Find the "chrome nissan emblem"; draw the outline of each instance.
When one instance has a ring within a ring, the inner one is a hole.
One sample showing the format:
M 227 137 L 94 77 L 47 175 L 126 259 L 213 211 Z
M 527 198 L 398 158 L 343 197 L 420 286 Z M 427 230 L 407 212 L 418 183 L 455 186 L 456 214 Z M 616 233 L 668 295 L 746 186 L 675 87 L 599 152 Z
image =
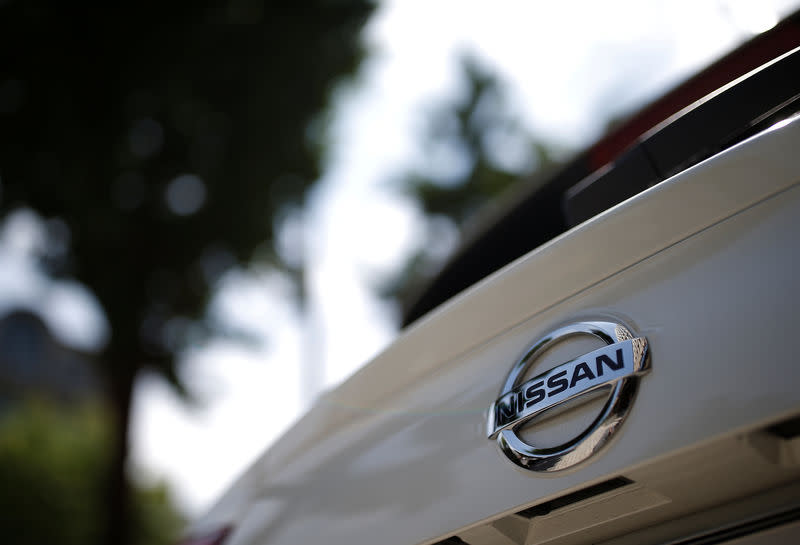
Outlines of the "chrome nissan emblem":
M 604 321 L 586 321 L 559 328 L 537 341 L 513 367 L 504 384 L 499 398 L 490 406 L 487 423 L 488 439 L 496 439 L 498 446 L 512 462 L 526 469 L 543 472 L 562 470 L 581 462 L 599 450 L 614 434 L 627 416 L 637 389 L 639 377 L 650 369 L 650 361 L 647 340 L 643 337 L 636 337 L 622 324 Z M 517 431 L 524 425 L 535 425 L 536 417 L 572 401 L 579 403 L 582 398 L 593 399 L 599 390 L 608 390 L 607 398 L 602 410 L 587 429 L 566 443 L 554 447 L 538 448 L 523 441 Z M 541 373 L 522 383 L 526 374 L 544 352 L 558 343 L 582 335 L 594 336 L 605 342 L 605 346 Z

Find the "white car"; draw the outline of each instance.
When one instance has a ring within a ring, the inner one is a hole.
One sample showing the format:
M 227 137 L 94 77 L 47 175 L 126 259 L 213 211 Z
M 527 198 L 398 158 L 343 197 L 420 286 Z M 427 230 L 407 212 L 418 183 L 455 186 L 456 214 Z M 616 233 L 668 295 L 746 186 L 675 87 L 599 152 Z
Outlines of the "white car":
M 238 545 L 361 545 L 466 544 L 473 545 L 800 543 L 800 365 L 793 339 L 800 327 L 800 117 L 800 19 L 796 15 L 737 50 L 640 112 L 520 201 L 458 253 L 407 314 L 409 325 L 392 345 L 340 387 L 327 395 L 248 470 L 208 513 L 189 526 L 186 543 Z

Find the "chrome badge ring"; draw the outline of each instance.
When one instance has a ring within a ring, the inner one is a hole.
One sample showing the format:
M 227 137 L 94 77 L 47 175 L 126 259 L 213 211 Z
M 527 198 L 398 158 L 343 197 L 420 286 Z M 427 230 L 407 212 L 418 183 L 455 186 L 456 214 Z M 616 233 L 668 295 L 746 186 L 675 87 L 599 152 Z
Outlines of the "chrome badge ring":
M 506 379 L 499 397 L 490 407 L 487 422 L 487 435 L 489 439 L 495 439 L 502 452 L 515 464 L 529 470 L 547 472 L 562 470 L 584 461 L 603 447 L 619 428 L 630 410 L 638 385 L 639 378 L 651 368 L 647 339 L 636 337 L 623 324 L 606 321 L 585 321 L 559 328 L 538 340 L 514 366 Z M 597 392 L 599 390 L 609 390 L 608 396 L 601 412 L 585 430 L 576 437 L 556 447 L 538 448 L 525 442 L 519 437 L 518 430 L 544 413 L 562 405 Z M 526 373 L 544 352 L 559 343 L 583 334 L 601 339 L 607 345 L 564 363 L 523 382 Z

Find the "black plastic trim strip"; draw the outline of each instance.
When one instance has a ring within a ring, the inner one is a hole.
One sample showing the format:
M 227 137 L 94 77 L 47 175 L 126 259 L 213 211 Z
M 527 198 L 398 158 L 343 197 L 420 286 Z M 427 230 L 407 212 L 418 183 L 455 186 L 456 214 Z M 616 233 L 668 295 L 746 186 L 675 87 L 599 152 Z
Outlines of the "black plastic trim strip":
M 453 536 L 438 542 L 432 545 L 470 545 L 461 539 L 457 536 Z
M 800 49 L 794 51 L 739 80 L 723 91 L 714 94 L 686 109 L 677 117 L 644 137 L 616 161 L 601 172 L 581 181 L 566 192 L 564 206 L 568 224 L 574 226 L 635 195 L 651 186 L 728 148 L 769 125 L 796 112 L 800 104 L 800 86 L 797 74 L 800 74 Z
M 766 431 L 771 434 L 784 440 L 790 440 L 800 436 L 800 415 L 792 418 L 779 422 L 768 427 Z
M 732 526 L 702 535 L 691 537 L 670 542 L 664 545 L 713 545 L 727 542 L 731 540 L 800 520 L 800 508 L 797 508 Z
M 517 515 L 530 519 L 539 516 L 547 515 L 553 511 L 617 489 L 631 484 L 634 482 L 624 477 L 617 477 L 563 496 L 554 499 L 531 507 L 518 512 Z

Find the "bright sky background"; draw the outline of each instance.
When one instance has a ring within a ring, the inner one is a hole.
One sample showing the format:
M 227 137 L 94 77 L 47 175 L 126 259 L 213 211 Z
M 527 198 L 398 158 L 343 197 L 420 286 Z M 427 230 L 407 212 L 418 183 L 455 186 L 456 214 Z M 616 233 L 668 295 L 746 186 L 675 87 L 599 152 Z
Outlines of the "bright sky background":
M 382 2 L 364 34 L 370 53 L 356 81 L 336 92 L 330 129 L 331 149 L 324 178 L 310 200 L 307 215 L 290 220 L 284 233 L 288 252 L 301 245 L 312 258 L 308 284 L 311 300 L 311 315 L 302 319 L 288 301 L 286 281 L 268 270 L 233 272 L 224 277 L 211 311 L 263 338 L 260 344 L 246 347 L 223 340 L 187 351 L 181 373 L 201 403 L 187 407 L 158 379 L 144 376 L 136 391 L 132 433 L 134 466 L 140 478 L 168 478 L 180 504 L 193 517 L 207 507 L 253 459 L 301 416 L 320 389 L 336 386 L 389 342 L 396 333 L 391 313 L 371 292 L 370 283 L 399 265 L 422 240 L 421 213 L 414 203 L 393 193 L 388 183 L 425 157 L 419 138 L 425 113 L 462 91 L 457 61 L 462 52 L 469 51 L 507 83 L 512 106 L 529 131 L 566 149 L 575 149 L 597 139 L 609 115 L 628 111 L 749 37 L 772 26 L 797 0 L 639 1 L 471 1 L 391 0 Z M 83 348 L 101 342 L 109 329 L 88 291 L 73 283 L 48 281 L 25 256 L 42 236 L 31 214 L 18 213 L 0 234 L 0 312 L 18 303 L 40 309 L 52 330 L 69 344 Z

